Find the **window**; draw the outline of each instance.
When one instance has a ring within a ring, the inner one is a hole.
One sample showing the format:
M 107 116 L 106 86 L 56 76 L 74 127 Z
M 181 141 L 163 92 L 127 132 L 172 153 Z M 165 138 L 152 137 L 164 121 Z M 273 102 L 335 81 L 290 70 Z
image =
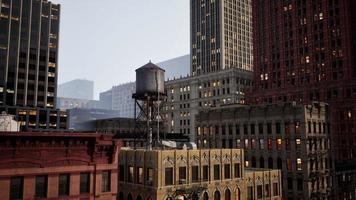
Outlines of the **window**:
M 60 174 L 59 177 L 59 183 L 58 190 L 59 196 L 68 196 L 69 194 L 70 179 L 70 175 L 68 174 Z
M 80 194 L 86 194 L 90 192 L 90 173 L 81 173 L 80 176 Z
M 230 164 L 225 164 L 224 167 L 224 178 L 226 179 L 230 179 L 231 178 L 230 169 Z
M 11 177 L 10 184 L 10 200 L 14 200 L 23 199 L 23 177 Z
M 258 124 L 259 134 L 263 134 L 263 125 L 264 124 L 260 123 Z
M 291 150 L 291 146 L 290 139 L 287 138 L 285 141 L 286 150 Z
M 257 140 L 253 139 L 251 141 L 251 149 L 254 149 L 252 150 L 256 149 L 256 141 Z
M 35 197 L 43 198 L 46 198 L 47 196 L 47 179 L 48 177 L 44 175 L 40 175 L 42 176 L 36 176 L 36 180 Z
M 153 169 L 151 168 L 147 168 L 147 172 L 146 170 L 147 174 L 146 172 L 147 178 L 147 185 L 151 185 L 149 186 L 153 185 Z
M 109 171 L 103 171 L 102 174 L 102 192 L 109 192 L 111 189 L 111 172 Z
M 128 171 L 128 182 L 134 183 L 132 182 L 134 182 L 133 177 L 134 179 L 134 167 L 133 166 L 129 166 Z
M 264 139 L 259 139 L 259 148 L 260 150 L 264 150 Z
M 263 188 L 262 190 L 262 185 L 258 185 L 257 188 L 257 197 L 258 199 L 262 198 L 262 194 L 263 190 L 262 192 Z
M 296 144 L 296 150 L 300 150 L 301 148 L 301 139 L 297 139 L 295 140 Z
M 268 145 L 267 143 L 268 147 L 268 150 L 272 150 L 273 146 L 272 138 L 271 140 L 269 137 L 268 141 Z
M 245 146 L 244 144 L 245 148 L 245 149 L 249 149 L 249 140 L 247 139 L 245 139 Z
M 238 139 L 236 141 L 236 148 L 241 148 L 241 141 L 242 140 Z
M 165 184 L 166 186 L 173 185 L 173 168 L 171 167 L 167 167 L 169 168 L 165 168 Z
M 287 177 L 287 184 L 288 190 L 293 190 L 293 179 L 289 177 L 288 179 Z
M 253 187 L 252 186 L 248 186 L 247 191 L 247 200 L 253 200 L 254 198 L 254 194 L 253 196 L 254 192 L 253 191 Z
M 282 150 L 282 139 L 277 139 L 277 150 Z
M 303 191 L 303 179 L 299 178 L 297 180 L 297 190 L 299 191 Z
M 236 125 L 236 135 L 240 135 L 240 126 L 238 125 Z
M 270 189 L 269 184 L 266 184 L 265 187 L 265 195 L 266 197 L 270 197 Z
M 301 158 L 297 158 L 297 170 L 300 171 L 302 170 L 302 162 Z
M 192 182 L 195 183 L 193 182 L 198 182 L 199 180 L 199 167 L 197 166 L 192 166 Z
M 267 123 L 267 134 L 272 134 L 272 124 L 271 123 Z
M 214 180 L 220 180 L 220 165 L 214 165 Z
M 278 183 L 273 183 L 273 196 L 278 196 L 279 194 L 279 192 Z
M 121 181 L 125 181 L 125 170 L 124 165 L 120 165 L 119 168 L 119 180 Z
M 209 179 L 209 166 L 208 165 L 204 165 L 203 168 L 203 181 L 208 181 Z
M 287 161 L 287 169 L 288 171 L 292 171 L 292 163 L 290 158 L 287 158 L 286 163 Z
M 251 124 L 250 127 L 251 131 L 251 135 L 255 135 L 255 124 Z
M 234 166 L 234 177 L 236 178 L 240 178 L 241 176 L 241 170 L 240 163 L 235 163 Z
M 281 125 L 278 121 L 275 125 L 276 127 L 276 132 L 277 134 L 281 134 Z
M 179 184 L 185 184 L 186 182 L 186 167 L 179 167 Z
M 144 172 L 142 167 L 138 167 L 137 170 L 136 174 L 137 172 L 136 178 L 137 176 L 137 183 L 142 184 L 143 184 L 144 180 Z
M 248 128 L 247 124 L 245 124 L 243 125 L 244 133 L 242 134 L 247 135 L 248 133 Z

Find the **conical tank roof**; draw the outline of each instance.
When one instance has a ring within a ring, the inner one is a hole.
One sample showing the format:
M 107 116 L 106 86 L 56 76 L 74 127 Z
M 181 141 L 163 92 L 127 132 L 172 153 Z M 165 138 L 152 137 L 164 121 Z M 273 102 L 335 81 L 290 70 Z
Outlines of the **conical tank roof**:
M 154 69 L 158 70 L 165 71 L 165 70 L 154 64 L 150 61 L 148 61 L 150 62 L 141 67 L 135 70 L 135 71 L 148 70 L 148 69 L 150 70 L 154 70 Z

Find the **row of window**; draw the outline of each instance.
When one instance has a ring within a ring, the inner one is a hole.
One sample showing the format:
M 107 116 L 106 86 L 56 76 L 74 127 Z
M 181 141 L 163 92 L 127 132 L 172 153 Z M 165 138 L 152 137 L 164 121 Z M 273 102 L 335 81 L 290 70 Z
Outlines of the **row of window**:
M 24 176 L 19 176 L 17 177 L 11 177 L 10 182 L 10 200 L 23 199 L 24 187 Z M 52 185 L 48 185 L 48 175 L 38 175 L 35 179 L 35 198 L 47 198 L 48 192 L 48 187 L 55 187 Z M 70 174 L 59 174 L 58 179 L 58 196 L 61 197 L 70 196 L 70 189 L 71 185 L 70 178 Z M 82 195 L 90 193 L 90 173 L 81 173 L 80 176 L 80 186 L 79 184 L 80 194 Z M 109 192 L 111 189 L 111 175 L 110 171 L 102 171 L 102 192 Z

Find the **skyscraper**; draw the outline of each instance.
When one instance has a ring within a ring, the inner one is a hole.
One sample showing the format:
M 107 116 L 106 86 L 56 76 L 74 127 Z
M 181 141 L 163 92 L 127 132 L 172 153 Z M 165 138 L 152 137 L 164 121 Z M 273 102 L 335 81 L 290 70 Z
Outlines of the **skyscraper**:
M 82 79 L 75 79 L 61 84 L 59 84 L 58 89 L 58 97 L 72 98 L 88 100 L 93 100 L 94 98 L 94 81 Z
M 7 0 L 1 0 L 0 3 L 0 104 L 0 110 L 15 115 L 17 120 L 20 121 L 23 127 L 34 129 L 47 129 L 51 128 L 56 129 L 65 127 L 65 120 L 66 114 L 55 110 L 56 105 L 56 90 L 58 70 L 58 50 L 60 10 L 60 6 L 52 3 L 46 0 L 15 0 L 11 1 Z M 59 119 L 60 115 L 64 119 Z
M 253 58 L 252 53 L 252 19 L 251 0 L 198 0 L 196 1 L 191 1 L 191 72 L 193 76 L 202 74 L 211 73 L 226 69 L 237 68 L 252 71 Z
M 351 0 L 318 0 L 314 1 L 300 0 L 287 0 L 283 1 L 265 0 L 254 0 L 253 5 L 254 43 L 254 69 L 255 87 L 247 101 L 254 103 L 264 103 L 293 101 L 304 104 L 314 101 L 324 101 L 330 104 L 332 132 L 332 145 L 334 152 L 335 167 L 337 176 L 335 179 L 337 188 L 334 199 L 355 199 L 355 195 L 356 143 L 356 33 L 356 2 Z

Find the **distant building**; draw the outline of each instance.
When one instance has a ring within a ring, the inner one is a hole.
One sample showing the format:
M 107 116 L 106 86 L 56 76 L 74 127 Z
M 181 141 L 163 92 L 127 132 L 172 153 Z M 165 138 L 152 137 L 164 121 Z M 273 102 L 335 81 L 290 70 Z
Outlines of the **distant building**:
M 99 98 L 99 100 L 103 107 L 103 109 L 112 110 L 113 108 L 113 106 L 112 101 L 113 103 L 112 89 L 108 90 L 104 92 L 100 93 Z
M 0 199 L 85 199 L 116 200 L 117 193 L 118 169 L 118 157 L 120 149 L 120 143 L 112 139 L 111 135 L 102 135 L 93 133 L 33 132 L 22 132 L 18 133 L 6 132 L 0 132 Z
M 89 100 L 93 100 L 94 96 L 94 82 L 89 80 L 80 79 L 76 79 L 71 81 L 60 84 L 59 83 L 58 90 L 58 97 L 72 98 L 79 99 Z
M 122 148 L 119 158 L 120 164 L 119 163 L 118 199 L 133 199 L 142 200 L 149 199 L 154 200 L 199 199 L 206 200 L 210 199 L 219 200 L 223 199 L 228 200 L 250 200 L 254 199 L 267 200 L 282 200 L 281 187 L 282 189 L 281 175 L 279 170 L 264 169 L 245 169 L 244 164 L 244 154 L 242 149 L 220 149 L 186 150 L 179 149 L 171 150 L 165 150 L 159 149 L 151 150 Z
M 166 80 L 171 79 L 169 80 L 173 79 L 186 76 L 190 74 L 190 54 L 186 55 L 175 58 L 157 63 L 157 67 L 158 66 L 165 70 L 165 78 Z
M 71 109 L 67 110 L 69 116 L 68 117 L 68 128 L 77 131 L 91 131 L 95 130 L 95 123 L 91 123 L 96 120 L 101 119 L 115 118 L 119 116 L 119 112 L 118 111 L 102 109 L 91 109 L 73 108 L 75 109 Z
M 283 197 L 286 199 L 296 200 L 305 199 L 331 199 L 331 190 L 333 186 L 332 174 L 333 170 L 330 135 L 330 123 L 328 115 L 328 106 L 322 103 L 315 103 L 307 106 L 288 104 L 283 104 L 252 106 L 243 106 L 220 108 L 203 111 L 199 113 L 196 120 L 197 138 L 196 140 L 198 148 L 204 149 L 209 148 L 243 148 L 245 152 L 245 165 L 254 168 L 260 168 L 279 169 L 282 171 L 283 189 Z
M 27 130 L 66 129 L 63 117 L 59 118 L 59 111 L 55 109 L 56 104 L 58 69 L 58 51 L 59 37 L 60 15 L 60 5 L 51 3 L 50 1 L 2 1 L 0 8 L 1 15 L 0 42 L 0 112 L 5 112 L 14 116 L 16 121 L 20 122 L 20 126 L 21 130 Z
M 73 98 L 57 97 L 57 108 L 61 110 L 64 110 L 76 108 L 95 109 L 105 109 L 103 105 L 100 101 L 96 100 L 92 100 L 78 99 Z
M 112 109 L 115 110 L 119 111 L 119 116 L 123 118 L 134 118 L 135 114 L 135 102 L 133 98 L 132 99 L 132 94 L 135 93 L 136 89 L 136 83 L 134 82 L 129 82 L 131 83 L 120 84 L 122 85 L 114 86 L 112 89 Z M 138 113 L 138 108 L 137 111 Z

